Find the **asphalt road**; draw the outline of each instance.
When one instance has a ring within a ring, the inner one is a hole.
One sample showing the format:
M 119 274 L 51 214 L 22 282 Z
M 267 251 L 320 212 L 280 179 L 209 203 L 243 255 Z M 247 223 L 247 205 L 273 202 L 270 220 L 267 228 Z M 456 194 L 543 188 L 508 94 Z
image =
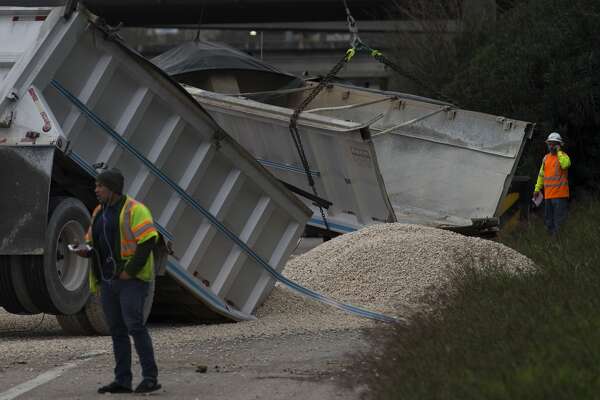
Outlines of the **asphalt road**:
M 53 399 L 66 400 L 114 397 L 125 398 L 146 396 L 167 399 L 212 399 L 219 400 L 276 399 L 299 400 L 360 399 L 364 390 L 347 384 L 351 373 L 351 353 L 368 348 L 358 328 L 326 329 L 261 336 L 222 333 L 234 328 L 234 323 L 221 326 L 185 325 L 172 326 L 164 324 L 149 325 L 154 342 L 162 389 L 149 395 L 97 395 L 97 388 L 112 381 L 113 358 L 109 337 L 69 337 L 64 335 L 50 315 L 41 320 L 39 316 L 21 317 L 0 312 L 0 400 L 25 399 Z M 317 239 L 304 239 L 295 251 L 297 256 L 322 242 Z M 139 367 L 134 356 L 134 385 L 140 381 Z M 215 327 L 222 334 L 214 334 Z
M 349 373 L 349 352 L 364 349 L 366 345 L 357 330 L 346 330 L 304 334 L 292 334 L 278 337 L 222 339 L 181 343 L 175 338 L 168 344 L 156 343 L 162 389 L 150 396 L 167 399 L 297 399 L 301 400 L 360 399 L 360 390 L 348 387 L 343 376 Z M 105 352 L 85 358 L 85 353 L 73 354 L 65 343 L 64 337 L 60 337 L 61 346 L 56 348 L 52 357 L 22 361 L 17 360 L 0 371 L 0 399 L 77 399 L 100 398 L 108 395 L 96 395 L 97 388 L 112 379 L 112 354 L 109 348 L 90 348 L 90 352 Z M 134 372 L 137 377 L 135 383 L 139 382 L 139 369 L 136 364 Z M 53 337 L 47 337 L 47 346 L 53 346 Z M 109 395 L 129 398 L 143 395 Z M 11 397 L 20 390 L 30 389 L 16 397 Z M 44 375 L 51 378 L 44 383 Z M 26 336 L 19 340 L 28 340 Z

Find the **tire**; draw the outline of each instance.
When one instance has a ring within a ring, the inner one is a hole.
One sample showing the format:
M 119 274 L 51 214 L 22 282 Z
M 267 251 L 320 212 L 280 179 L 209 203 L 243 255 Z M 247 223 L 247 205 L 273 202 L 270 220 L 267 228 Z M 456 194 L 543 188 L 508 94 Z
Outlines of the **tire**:
M 0 256 L 0 306 L 10 313 L 17 314 L 31 314 L 20 302 L 13 284 L 13 280 L 9 256 L 2 255 L 4 256 Z
M 65 333 L 76 336 L 89 336 L 93 335 L 110 336 L 110 330 L 103 311 L 99 295 L 91 295 L 84 309 L 73 315 L 56 315 L 57 321 Z M 154 296 L 155 280 L 150 283 L 148 296 L 144 305 L 144 322 L 146 322 L 150 314 Z
M 146 323 L 151 313 L 152 308 L 154 300 L 155 291 L 156 279 L 156 275 L 153 280 L 150 283 L 148 295 L 145 301 L 144 308 L 144 323 Z
M 110 335 L 110 331 L 109 326 L 102 308 L 100 297 L 99 295 L 92 295 L 89 300 L 84 310 L 88 320 L 93 328 L 96 334 L 103 335 Z M 144 304 L 144 324 L 147 321 L 151 312 L 155 291 L 155 285 L 156 279 L 150 282 L 148 294 Z
M 100 295 L 91 295 L 89 300 L 85 307 L 84 311 L 93 329 L 95 334 L 106 336 L 110 335 L 110 331 L 109 326 L 104 313 L 102 307 L 100 299 Z
M 26 271 L 28 271 L 30 265 L 34 262 L 33 258 L 37 256 L 10 256 L 9 260 L 11 271 L 11 275 L 13 286 L 19 301 L 28 312 L 32 314 L 37 314 L 42 311 L 36 306 L 34 301 L 28 290 Z
M 95 335 L 110 336 L 110 329 L 102 307 L 100 295 L 95 295 L 91 294 L 83 309 L 76 314 L 71 316 L 57 316 L 58 322 L 66 333 L 76 335 Z M 148 295 L 145 301 L 144 308 L 144 323 L 146 323 L 151 313 L 155 292 L 156 279 L 150 282 Z M 155 274 L 166 261 L 167 254 L 166 251 L 156 250 L 154 255 L 155 257 Z
M 90 336 L 96 334 L 95 330 L 88 319 L 86 312 L 82 310 L 76 314 L 70 315 L 55 315 L 58 323 L 66 334 L 74 336 Z
M 84 234 L 90 223 L 90 214 L 81 201 L 74 198 L 65 198 L 56 205 L 50 217 L 47 228 L 45 251 L 43 256 L 33 257 L 29 265 L 26 283 L 32 300 L 36 307 L 43 312 L 58 315 L 73 315 L 82 310 L 89 297 L 88 273 L 89 265 L 89 260 L 78 256 L 67 249 L 67 244 L 76 240 L 80 242 L 84 242 Z

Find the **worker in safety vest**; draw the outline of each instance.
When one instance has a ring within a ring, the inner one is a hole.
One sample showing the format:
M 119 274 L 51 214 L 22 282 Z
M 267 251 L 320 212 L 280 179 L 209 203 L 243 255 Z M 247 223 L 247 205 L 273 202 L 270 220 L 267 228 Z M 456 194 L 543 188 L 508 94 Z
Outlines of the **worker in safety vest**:
M 546 142 L 549 152 L 543 159 L 534 190 L 534 202 L 540 203 L 543 195 L 545 206 L 545 214 L 544 218 L 546 227 L 551 234 L 557 234 L 560 226 L 565 220 L 567 216 L 569 192 L 568 175 L 568 169 L 571 164 L 570 158 L 562 149 L 563 141 L 559 133 L 554 132 L 549 134 Z
M 77 250 L 79 256 L 92 257 L 92 267 L 90 271 L 90 288 L 93 294 L 100 290 L 102 307 L 110 329 L 116 366 L 114 370 L 115 378 L 113 382 L 98 389 L 98 393 L 132 393 L 131 348 L 130 335 L 133 339 L 141 366 L 143 379 L 136 389 L 135 393 L 146 393 L 160 389 L 161 385 L 157 381 L 158 371 L 154 355 L 153 344 L 144 320 L 144 306 L 151 282 L 154 278 L 154 260 L 152 251 L 155 246 L 158 236 L 150 211 L 141 203 L 123 194 L 124 178 L 120 170 L 112 169 L 100 173 L 96 179 L 95 193 L 100 203 L 93 212 L 91 224 L 86 235 L 86 241 L 93 250 Z

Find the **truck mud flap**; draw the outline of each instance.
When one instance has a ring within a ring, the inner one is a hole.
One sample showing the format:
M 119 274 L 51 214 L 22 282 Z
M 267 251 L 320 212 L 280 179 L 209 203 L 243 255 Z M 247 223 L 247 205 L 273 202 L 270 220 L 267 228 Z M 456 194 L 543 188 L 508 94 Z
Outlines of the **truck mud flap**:
M 1 221 L 0 226 L 0 255 L 7 255 L 44 254 L 45 235 L 52 167 L 55 147 L 2 147 L 0 151 L 0 186 L 3 192 L 0 198 Z

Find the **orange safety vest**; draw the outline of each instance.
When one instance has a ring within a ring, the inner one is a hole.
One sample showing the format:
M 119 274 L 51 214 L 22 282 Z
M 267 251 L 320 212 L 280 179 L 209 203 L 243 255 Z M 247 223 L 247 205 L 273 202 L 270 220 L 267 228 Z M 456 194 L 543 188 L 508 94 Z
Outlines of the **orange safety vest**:
M 543 184 L 544 192 L 544 199 L 565 198 L 569 197 L 568 169 L 562 169 L 559 162 L 558 155 L 554 154 L 547 154 L 544 158 L 543 162 L 544 170 Z

